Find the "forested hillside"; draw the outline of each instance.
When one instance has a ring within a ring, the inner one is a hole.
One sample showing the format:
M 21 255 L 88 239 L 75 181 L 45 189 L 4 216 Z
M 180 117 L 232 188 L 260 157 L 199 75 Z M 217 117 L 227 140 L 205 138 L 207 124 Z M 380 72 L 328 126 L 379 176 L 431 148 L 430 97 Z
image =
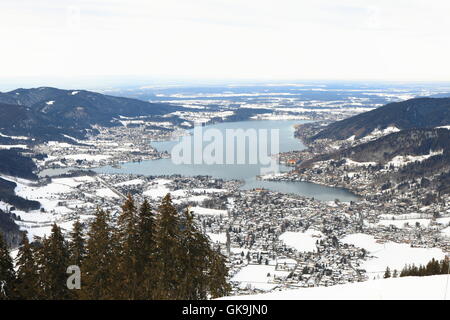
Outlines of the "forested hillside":
M 320 155 L 309 161 L 305 161 L 301 166 L 307 166 L 314 162 L 333 159 L 338 160 L 346 158 L 359 162 L 375 162 L 379 164 L 385 164 L 397 156 L 404 156 L 408 155 L 413 156 L 427 155 L 432 151 L 438 151 L 442 150 L 442 155 L 437 155 L 432 158 L 442 164 L 450 164 L 450 130 L 444 129 L 410 129 L 391 134 L 375 140 L 342 150 L 327 154 Z
M 311 140 L 323 139 L 342 140 L 355 136 L 356 139 L 361 138 L 371 133 L 376 129 L 381 130 L 385 129 L 389 127 L 394 127 L 401 130 L 415 128 L 431 128 L 450 124 L 450 98 L 419 98 L 395 103 L 391 103 L 368 112 L 362 113 L 352 117 L 339 121 L 330 124 L 316 134 L 309 138 Z
M 182 109 L 167 104 L 159 103 L 151 103 L 134 99 L 111 96 L 84 90 L 64 90 L 47 87 L 28 89 L 18 89 L 10 92 L 0 93 L 0 111 L 4 118 L 0 120 L 0 132 L 9 135 L 22 135 L 44 140 L 55 139 L 64 141 L 63 134 L 80 137 L 92 130 L 91 126 L 97 124 L 108 126 L 114 125 L 113 120 L 122 116 L 129 117 L 148 116 L 157 117 Z M 173 116 L 172 121 L 180 121 L 177 117 Z
M 172 300 L 177 299 L 195 300 L 220 297 L 225 295 L 231 290 L 226 280 L 228 272 L 223 255 L 214 249 L 208 239 L 196 224 L 189 210 L 179 213 L 173 205 L 169 194 L 162 201 L 157 211 L 153 211 L 146 200 L 138 208 L 130 195 L 124 204 L 120 215 L 115 219 L 109 212 L 98 209 L 93 221 L 87 226 L 78 221 L 74 222 L 73 229 L 68 238 L 64 236 L 61 228 L 54 224 L 50 236 L 30 243 L 28 237 L 24 234 L 16 262 L 12 261 L 4 241 L 4 237 L 0 236 L 0 274 L 3 288 L 0 292 L 0 299 L 89 299 L 98 300 L 121 299 L 129 300 L 142 299 Z M 72 265 L 80 267 L 81 273 L 81 288 L 70 290 L 67 286 L 67 268 Z

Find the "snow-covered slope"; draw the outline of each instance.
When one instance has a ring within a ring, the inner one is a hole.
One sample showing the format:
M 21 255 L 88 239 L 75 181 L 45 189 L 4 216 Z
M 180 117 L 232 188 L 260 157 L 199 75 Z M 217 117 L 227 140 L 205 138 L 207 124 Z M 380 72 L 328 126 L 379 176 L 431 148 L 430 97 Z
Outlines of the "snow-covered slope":
M 426 265 L 432 258 L 440 260 L 445 258 L 445 254 L 441 249 L 435 248 L 415 248 L 405 243 L 397 243 L 390 241 L 386 241 L 382 242 L 371 235 L 359 233 L 348 235 L 341 239 L 342 243 L 352 244 L 358 247 L 366 249 L 368 253 L 367 258 L 359 267 L 367 271 L 370 280 L 376 277 L 382 277 L 387 266 L 392 270 L 401 271 L 405 265 L 411 264 L 420 265 Z
M 447 275 L 437 275 L 439 276 L 394 278 L 338 285 L 330 287 L 323 287 L 307 288 L 287 290 L 255 295 L 247 295 L 222 298 L 225 299 L 264 300 L 364 300 L 435 300 L 450 299 L 450 283 L 447 287 L 447 280 L 450 280 Z

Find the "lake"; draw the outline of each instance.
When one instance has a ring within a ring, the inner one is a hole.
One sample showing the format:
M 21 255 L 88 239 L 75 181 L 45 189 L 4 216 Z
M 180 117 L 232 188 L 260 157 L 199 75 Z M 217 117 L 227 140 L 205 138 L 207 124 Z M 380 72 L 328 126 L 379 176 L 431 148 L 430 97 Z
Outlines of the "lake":
M 307 182 L 263 181 L 256 178 L 265 166 L 258 163 L 250 164 L 239 164 L 235 161 L 231 164 L 193 164 L 195 155 L 199 153 L 192 142 L 191 144 L 191 164 L 177 164 L 171 159 L 163 159 L 121 164 L 121 168 L 115 168 L 110 166 L 94 169 L 98 173 L 121 174 L 132 174 L 153 176 L 177 174 L 187 176 L 205 175 L 225 179 L 237 179 L 245 181 L 241 189 L 265 188 L 269 190 L 287 193 L 293 193 L 325 201 L 339 200 L 345 202 L 358 200 L 358 197 L 347 190 L 340 188 L 329 187 Z M 253 129 L 258 133 L 267 129 L 269 138 L 272 129 L 277 129 L 279 136 L 279 152 L 285 152 L 297 150 L 302 150 L 306 148 L 299 139 L 294 138 L 294 125 L 309 122 L 302 120 L 263 120 L 255 121 L 228 122 L 210 125 L 202 128 L 204 133 L 211 129 L 215 129 L 216 134 L 220 133 L 225 137 L 228 130 L 244 129 L 243 130 Z M 172 148 L 181 142 L 193 141 L 190 135 L 173 141 L 150 141 L 151 145 L 160 151 L 166 151 L 171 152 Z M 235 155 L 238 147 L 235 143 L 234 149 L 223 142 L 223 152 L 224 156 L 234 150 Z M 245 147 L 245 155 L 248 160 L 253 146 L 248 138 Z M 267 139 L 267 148 L 270 155 L 272 146 L 271 139 Z M 282 173 L 291 169 L 280 165 L 279 169 Z M 211 142 L 204 142 L 204 147 Z

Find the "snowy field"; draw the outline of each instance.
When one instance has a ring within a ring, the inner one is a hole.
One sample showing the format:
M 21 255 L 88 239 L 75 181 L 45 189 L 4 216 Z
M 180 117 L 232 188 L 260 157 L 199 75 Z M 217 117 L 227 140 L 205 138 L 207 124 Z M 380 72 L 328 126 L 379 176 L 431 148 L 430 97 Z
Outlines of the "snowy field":
M 1 175 L 5 180 L 12 181 L 17 184 L 15 191 L 17 195 L 26 199 L 39 201 L 41 205 L 40 210 L 31 210 L 27 212 L 19 210 L 14 211 L 22 220 L 17 222 L 22 230 L 27 230 L 30 241 L 36 236 L 41 237 L 50 234 L 52 224 L 56 223 L 66 231 L 70 231 L 73 224 L 74 214 L 84 208 L 84 212 L 91 213 L 95 212 L 95 206 L 88 200 L 101 198 L 110 201 L 117 201 L 121 196 L 112 188 L 108 187 L 100 177 L 85 176 L 64 178 L 54 178 L 46 185 L 38 185 L 33 181 Z M 212 194 L 227 191 L 223 189 L 201 188 L 171 190 L 172 180 L 159 178 L 148 182 L 141 178 L 135 178 L 115 184 L 115 187 L 142 186 L 145 190 L 144 195 L 153 200 L 160 201 L 167 193 L 171 194 L 174 203 L 194 202 L 200 204 Z M 216 216 L 222 215 L 226 220 L 228 216 L 227 210 L 220 210 L 205 208 L 198 205 L 192 208 L 193 214 Z M 225 234 L 212 234 L 210 236 L 213 242 L 225 243 Z M 0 201 L 0 209 L 7 211 L 12 207 L 8 204 Z M 82 214 L 79 219 L 83 220 L 92 218 L 92 214 Z M 93 183 L 94 187 L 81 187 L 87 183 Z
M 213 209 L 196 206 L 190 208 L 193 213 L 197 215 L 205 215 L 218 216 L 223 215 L 221 216 L 227 217 L 228 215 L 227 210 L 223 210 Z
M 35 236 L 40 237 L 50 234 L 51 230 L 52 224 L 56 223 L 65 230 L 71 230 L 73 222 L 70 216 L 74 212 L 76 208 L 86 208 L 91 205 L 81 200 L 62 200 L 66 194 L 73 192 L 80 192 L 76 188 L 83 184 L 95 181 L 95 178 L 88 176 L 69 178 L 55 178 L 49 184 L 42 186 L 37 186 L 34 182 L 22 179 L 1 176 L 6 180 L 12 181 L 16 183 L 15 193 L 20 196 L 26 199 L 39 201 L 41 205 L 41 209 L 37 210 L 31 210 L 27 212 L 19 210 L 14 210 L 15 214 L 19 216 L 21 220 L 17 222 L 21 229 L 27 231 L 30 242 Z M 5 209 L 11 207 L 7 204 L 0 202 L 0 206 Z M 82 220 L 89 218 L 89 215 L 84 215 L 79 218 Z
M 278 286 L 274 281 L 275 277 L 281 278 L 285 278 L 289 275 L 290 271 L 281 271 L 275 270 L 275 265 L 247 265 L 240 270 L 237 274 L 232 277 L 231 282 L 239 282 L 242 289 L 249 287 L 253 289 L 256 289 L 268 291 L 273 289 Z
M 170 189 L 166 186 L 171 182 L 171 180 L 163 179 L 158 179 L 154 181 L 154 185 L 151 186 L 143 193 L 144 195 L 153 199 L 158 199 L 163 197 L 168 193 L 170 193 Z
M 441 229 L 441 233 L 445 236 L 450 238 L 450 226 L 448 227 L 447 227 L 442 230 Z
M 432 221 L 432 217 L 428 214 L 425 214 L 416 212 L 416 213 L 403 214 L 397 215 L 387 214 L 383 214 L 379 216 L 380 220 L 377 224 L 378 225 L 388 226 L 392 225 L 398 228 L 414 227 L 419 224 L 423 227 L 428 227 Z M 435 219 L 435 222 L 444 226 L 448 226 L 450 221 L 450 217 L 443 217 Z M 426 207 L 419 210 L 426 209 Z
M 268 293 L 253 295 L 247 295 L 221 298 L 224 299 L 264 300 L 437 300 L 450 299 L 450 286 L 446 286 L 447 281 L 449 280 L 447 275 L 437 275 L 439 276 L 394 278 L 371 281 L 352 283 L 327 287 L 323 287 L 305 288 L 272 292 Z
M 211 242 L 216 243 L 220 243 L 225 244 L 226 242 L 226 233 L 207 233 L 207 237 L 208 235 L 211 241 Z
M 316 241 L 320 240 L 324 236 L 321 232 L 313 229 L 309 229 L 304 232 L 286 232 L 279 236 L 279 239 L 285 244 L 295 249 L 300 252 L 316 252 L 317 250 L 316 245 Z
M 145 181 L 141 179 L 134 179 L 132 180 L 131 180 L 115 184 L 115 186 L 130 186 L 141 185 L 145 183 Z
M 96 195 L 103 198 L 114 198 L 119 199 L 120 197 L 120 196 L 113 192 L 111 189 L 107 188 L 100 188 L 102 189 L 97 189 L 95 192 Z
M 372 235 L 358 233 L 345 236 L 341 241 L 343 243 L 351 244 L 357 247 L 367 249 L 369 258 L 359 267 L 368 271 L 369 279 L 373 279 L 375 277 L 381 277 L 388 266 L 391 270 L 401 271 L 406 264 L 426 264 L 433 258 L 441 260 L 446 256 L 441 249 L 433 248 L 413 248 L 404 243 L 397 243 L 389 241 L 382 243 L 378 242 Z

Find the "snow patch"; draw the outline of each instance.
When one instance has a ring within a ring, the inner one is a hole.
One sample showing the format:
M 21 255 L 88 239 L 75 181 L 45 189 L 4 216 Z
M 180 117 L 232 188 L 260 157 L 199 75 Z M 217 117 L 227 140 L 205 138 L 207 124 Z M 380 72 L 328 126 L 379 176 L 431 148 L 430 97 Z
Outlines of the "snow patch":
M 229 215 L 228 214 L 227 210 L 223 210 L 206 208 L 197 206 L 193 207 L 190 208 L 190 210 L 195 214 L 202 215 L 221 216 L 219 215 L 225 216 Z
M 359 267 L 369 273 L 369 277 L 371 280 L 375 276 L 382 276 L 387 266 L 392 270 L 401 271 L 407 264 L 424 265 L 430 261 L 433 258 L 440 260 L 446 256 L 441 249 L 433 248 L 414 248 L 405 243 L 397 243 L 390 241 L 384 241 L 375 239 L 372 235 L 358 233 L 345 236 L 341 241 L 343 243 L 351 244 L 357 247 L 367 249 L 369 258 Z
M 240 282 L 240 287 L 243 288 L 250 287 L 256 289 L 268 291 L 273 289 L 278 286 L 274 281 L 275 277 L 281 278 L 285 278 L 289 275 L 290 271 L 281 271 L 275 270 L 275 265 L 247 265 L 240 270 L 237 274 L 232 277 L 231 282 Z
M 322 232 L 313 229 L 309 229 L 304 232 L 286 232 L 279 236 L 279 239 L 284 242 L 288 246 L 292 247 L 300 252 L 317 252 L 316 241 L 321 239 L 323 236 Z
M 408 155 L 402 156 L 397 156 L 395 157 L 385 165 L 389 166 L 391 165 L 395 167 L 400 167 L 405 166 L 410 163 L 419 162 L 421 162 L 425 160 L 434 156 L 441 155 L 443 154 L 443 150 L 434 151 L 430 150 L 429 154 L 417 156 Z
M 23 149 L 27 149 L 28 148 L 27 145 L 19 144 L 21 145 L 0 145 L 0 149 L 7 150 L 15 148 Z
M 97 195 L 104 198 L 121 198 L 118 195 L 108 188 L 104 188 L 96 190 L 96 195 Z
M 255 295 L 247 295 L 221 298 L 226 299 L 279 300 L 380 300 L 442 300 L 445 296 L 450 297 L 450 286 L 446 287 L 447 275 L 436 275 L 438 276 L 392 278 L 373 281 L 359 282 L 333 286 L 329 287 L 319 287 L 277 291 Z

